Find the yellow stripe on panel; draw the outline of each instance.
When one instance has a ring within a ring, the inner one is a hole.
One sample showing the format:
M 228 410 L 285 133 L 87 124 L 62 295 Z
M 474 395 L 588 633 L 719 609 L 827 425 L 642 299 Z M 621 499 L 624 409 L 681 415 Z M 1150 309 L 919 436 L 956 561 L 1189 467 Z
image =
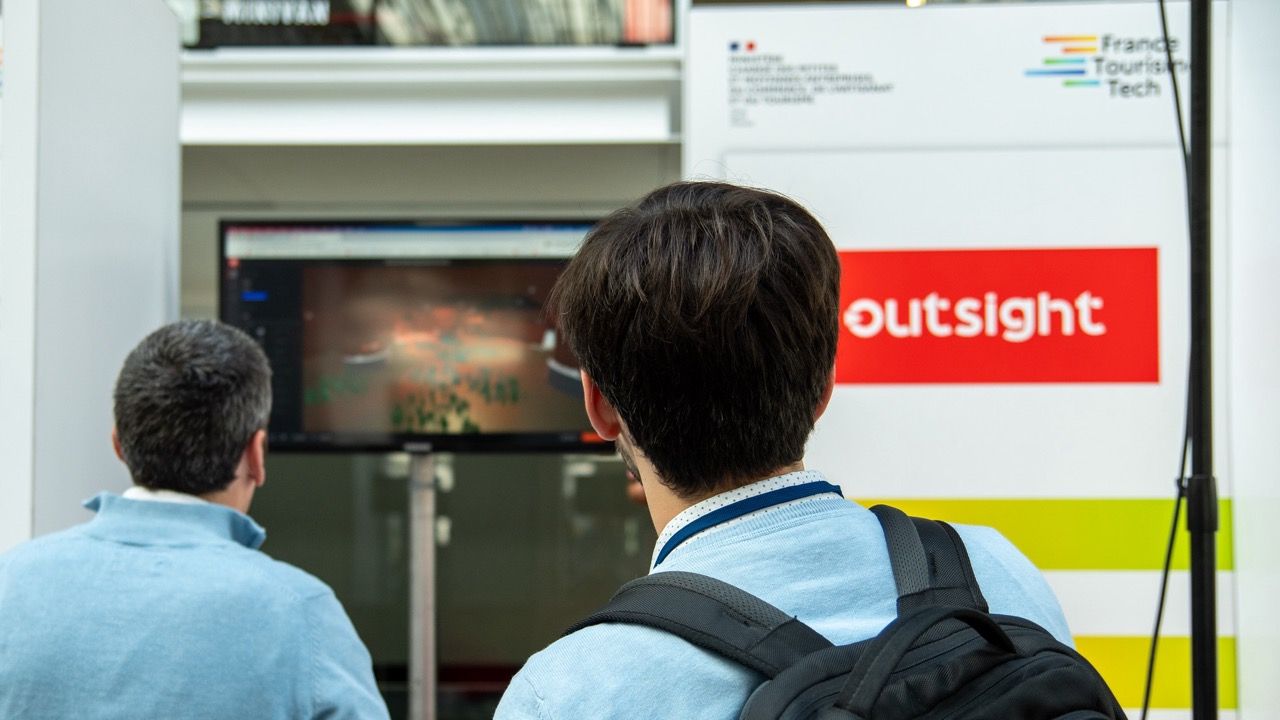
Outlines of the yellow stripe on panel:
M 1172 500 L 1142 499 L 967 499 L 857 499 L 866 507 L 881 503 L 893 505 L 912 515 L 962 524 L 990 526 L 998 530 L 1021 550 L 1040 570 L 1159 570 L 1162 566 L 1172 515 Z M 1220 500 L 1221 531 L 1218 535 L 1218 570 L 1233 570 L 1231 500 Z M 1173 569 L 1188 569 L 1189 563 L 1185 531 L 1180 530 L 1173 565 Z
M 1108 683 L 1123 707 L 1141 707 L 1150 642 L 1150 637 L 1106 636 L 1083 636 L 1075 638 L 1079 652 L 1091 661 Z M 1156 674 L 1152 695 L 1152 708 L 1186 709 L 1191 707 L 1190 638 L 1185 636 L 1161 637 L 1158 648 Z M 1221 637 L 1219 641 L 1219 687 L 1220 709 L 1233 709 L 1237 708 L 1236 661 L 1235 637 Z

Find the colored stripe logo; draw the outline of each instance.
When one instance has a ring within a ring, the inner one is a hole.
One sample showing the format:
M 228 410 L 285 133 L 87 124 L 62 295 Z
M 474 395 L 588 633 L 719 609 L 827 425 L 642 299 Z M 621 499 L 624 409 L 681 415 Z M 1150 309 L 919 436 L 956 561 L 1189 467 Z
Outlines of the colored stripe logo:
M 1142 498 L 1117 499 L 1013 498 L 856 498 L 865 508 L 879 503 L 892 505 L 909 514 L 961 524 L 994 527 L 1013 543 L 1041 570 L 1143 570 L 1156 571 L 1161 570 L 1172 512 L 1173 500 Z M 1220 500 L 1220 530 L 1217 548 L 1218 569 L 1228 571 L 1234 569 L 1232 501 L 1225 498 Z M 1172 564 L 1175 571 L 1189 569 L 1189 552 L 1185 533 L 1179 533 Z M 1071 528 L 1090 528 L 1088 533 L 1074 533 L 1067 542 L 1061 534 Z
M 1043 67 L 1032 68 L 1024 70 L 1024 76 L 1036 78 L 1042 77 L 1059 78 L 1063 79 L 1063 86 L 1068 88 L 1089 87 L 1097 87 L 1101 84 L 1097 79 L 1091 78 L 1085 55 L 1092 55 L 1098 53 L 1098 35 L 1050 35 L 1042 38 L 1042 42 L 1058 54 L 1043 59 Z

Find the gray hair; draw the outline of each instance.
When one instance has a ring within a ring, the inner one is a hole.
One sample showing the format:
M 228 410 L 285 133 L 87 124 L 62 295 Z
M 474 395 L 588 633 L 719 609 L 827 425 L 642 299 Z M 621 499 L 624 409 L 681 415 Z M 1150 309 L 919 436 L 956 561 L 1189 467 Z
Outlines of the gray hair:
M 271 407 L 271 370 L 265 354 L 256 342 L 241 330 L 213 320 L 186 320 L 165 326 L 148 335 L 126 358 L 114 389 L 114 417 L 124 459 L 136 484 L 155 489 L 167 489 L 197 495 L 224 489 L 232 480 L 243 452 L 255 432 L 266 427 Z

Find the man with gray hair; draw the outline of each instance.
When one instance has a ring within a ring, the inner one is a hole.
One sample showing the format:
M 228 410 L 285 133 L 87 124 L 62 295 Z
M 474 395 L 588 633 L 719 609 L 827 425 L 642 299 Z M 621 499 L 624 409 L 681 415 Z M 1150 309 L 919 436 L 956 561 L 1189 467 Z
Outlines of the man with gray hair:
M 85 503 L 97 515 L 85 524 L 26 543 L 0 557 L 0 718 L 345 718 L 387 718 L 387 711 L 374 683 L 370 657 L 332 591 L 318 579 L 258 552 L 266 532 L 246 515 L 255 493 L 265 482 L 265 429 L 271 406 L 270 366 L 258 345 L 241 331 L 215 321 L 184 321 L 161 328 L 143 340 L 127 357 L 115 386 L 113 446 L 136 484 L 122 495 L 103 493 Z

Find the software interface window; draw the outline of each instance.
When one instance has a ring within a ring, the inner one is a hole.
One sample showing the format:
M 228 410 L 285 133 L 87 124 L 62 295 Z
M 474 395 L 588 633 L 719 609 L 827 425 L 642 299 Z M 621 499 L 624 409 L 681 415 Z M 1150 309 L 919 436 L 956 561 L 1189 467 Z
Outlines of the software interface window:
M 431 441 L 436 449 L 570 447 L 596 444 L 582 406 L 577 364 L 547 313 L 546 300 L 566 260 L 590 226 L 582 224 L 460 224 L 366 223 L 362 224 L 229 224 L 225 226 L 221 316 L 262 341 L 275 369 L 275 399 L 270 438 L 277 448 L 352 448 L 396 450 L 413 441 Z

